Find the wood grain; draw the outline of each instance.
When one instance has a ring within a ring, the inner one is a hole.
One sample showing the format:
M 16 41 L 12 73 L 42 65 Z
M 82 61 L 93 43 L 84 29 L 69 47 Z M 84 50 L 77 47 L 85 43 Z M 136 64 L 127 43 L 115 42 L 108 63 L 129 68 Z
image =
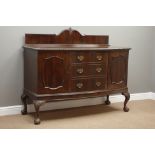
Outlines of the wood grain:
M 22 96 L 24 107 L 23 111 L 27 114 L 26 97 L 34 104 L 36 111 L 35 124 L 40 124 L 39 112 L 39 108 L 43 105 L 48 102 L 64 100 L 87 98 L 94 97 L 103 96 L 107 96 L 106 104 L 110 104 L 109 95 L 117 93 L 121 93 L 125 96 L 124 107 L 124 111 L 127 112 L 129 111 L 127 104 L 130 95 L 128 92 L 127 82 L 128 66 L 128 56 L 130 48 L 112 48 L 108 46 L 109 37 L 104 35 L 100 36 L 92 36 L 82 35 L 76 30 L 69 29 L 64 31 L 58 35 L 29 34 L 25 34 L 24 58 L 24 91 L 22 95 L 24 98 Z

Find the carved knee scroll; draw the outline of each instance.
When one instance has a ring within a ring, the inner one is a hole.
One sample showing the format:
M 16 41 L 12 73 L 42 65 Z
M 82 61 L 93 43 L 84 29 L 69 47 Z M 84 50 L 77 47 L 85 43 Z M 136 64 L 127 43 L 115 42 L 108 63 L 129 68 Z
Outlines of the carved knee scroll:
M 46 103 L 45 101 L 35 100 L 33 100 L 34 107 L 36 112 L 35 114 L 34 123 L 34 124 L 38 125 L 36 124 L 40 124 L 41 120 L 40 122 L 39 111 L 41 106 Z
M 130 98 L 130 94 L 127 92 L 124 93 L 124 92 L 121 94 L 125 96 L 124 106 L 123 110 L 125 111 L 123 112 L 128 112 L 129 111 L 129 107 L 128 109 L 127 104 Z
M 107 95 L 107 98 L 105 102 L 106 105 L 110 105 L 111 103 L 109 99 L 109 95 Z
M 21 112 L 23 114 L 21 115 L 26 115 L 27 113 L 27 100 L 28 96 L 24 94 L 22 94 L 21 99 L 23 104 L 23 108 Z

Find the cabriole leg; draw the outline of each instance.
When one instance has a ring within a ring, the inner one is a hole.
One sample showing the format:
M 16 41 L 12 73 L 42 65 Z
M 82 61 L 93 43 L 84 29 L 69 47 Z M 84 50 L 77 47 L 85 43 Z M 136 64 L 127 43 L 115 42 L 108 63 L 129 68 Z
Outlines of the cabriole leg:
M 34 124 L 38 125 L 39 123 L 40 125 L 41 120 L 40 122 L 39 112 L 41 105 L 45 103 L 45 101 L 41 101 L 35 100 L 33 102 L 36 113 L 35 112 Z
M 106 105 L 110 105 L 111 103 L 109 99 L 109 95 L 107 95 L 107 98 L 105 102 Z
M 22 94 L 21 99 L 23 104 L 23 108 L 21 112 L 22 115 L 26 115 L 27 113 L 27 100 L 28 96 L 24 94 Z
M 125 111 L 123 112 L 128 112 L 129 111 L 129 107 L 128 109 L 127 104 L 130 98 L 130 94 L 127 92 L 124 93 L 124 92 L 121 94 L 125 96 L 124 106 L 123 110 Z

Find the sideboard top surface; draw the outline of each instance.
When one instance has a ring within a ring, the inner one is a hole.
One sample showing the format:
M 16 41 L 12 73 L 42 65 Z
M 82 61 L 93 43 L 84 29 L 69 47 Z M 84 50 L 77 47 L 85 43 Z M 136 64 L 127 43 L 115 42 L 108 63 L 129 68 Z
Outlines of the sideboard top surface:
M 130 50 L 130 48 L 118 47 L 111 46 L 103 44 L 26 44 L 25 43 L 24 48 L 27 48 L 37 50 L 110 50 L 121 49 L 125 49 Z

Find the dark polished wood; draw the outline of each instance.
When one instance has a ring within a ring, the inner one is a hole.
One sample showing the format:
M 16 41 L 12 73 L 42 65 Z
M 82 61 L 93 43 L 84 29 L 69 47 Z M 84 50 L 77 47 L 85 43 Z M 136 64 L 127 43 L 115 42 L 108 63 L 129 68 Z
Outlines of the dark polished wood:
M 106 105 L 110 105 L 111 103 L 109 99 L 109 95 L 107 95 L 107 98 L 105 102 Z
M 109 42 L 109 36 L 105 35 L 101 36 L 89 35 L 82 35 L 77 31 L 70 28 L 70 29 L 62 31 L 59 35 L 53 34 L 48 34 L 50 35 L 44 34 L 26 34 L 25 37 L 25 43 L 28 44 L 79 44 L 108 44 Z
M 21 110 L 21 114 L 24 115 L 28 114 L 27 113 L 27 97 L 29 97 L 25 94 L 22 94 L 21 98 L 23 105 L 23 109 Z
M 106 99 L 105 104 L 110 104 L 109 95 L 117 93 L 122 93 L 125 97 L 124 108 L 123 108 L 126 113 L 128 110 L 127 106 L 126 106 L 130 96 L 128 92 L 127 84 L 128 62 L 128 56 L 130 48 L 120 48 L 109 46 L 109 36 L 102 36 L 82 35 L 76 30 L 69 29 L 64 31 L 58 35 L 32 34 L 25 34 L 24 59 L 24 91 L 22 96 L 22 100 L 24 105 L 23 115 L 27 113 L 27 104 L 26 99 L 27 97 L 31 100 L 34 105 L 36 112 L 34 123 L 36 124 L 40 124 L 39 112 L 40 106 L 41 106 L 48 102 L 66 100 L 86 98 L 96 97 L 103 96 L 107 96 L 107 101 Z
M 41 121 L 39 115 L 39 110 L 42 105 L 46 103 L 46 101 L 42 100 L 33 100 L 34 107 L 36 111 L 35 115 L 34 124 L 37 124 L 35 125 L 40 124 Z
M 128 109 L 127 104 L 130 98 L 130 96 L 129 92 L 124 92 L 121 94 L 125 96 L 124 106 L 123 110 L 126 112 L 130 111 L 129 110 L 129 107 Z

